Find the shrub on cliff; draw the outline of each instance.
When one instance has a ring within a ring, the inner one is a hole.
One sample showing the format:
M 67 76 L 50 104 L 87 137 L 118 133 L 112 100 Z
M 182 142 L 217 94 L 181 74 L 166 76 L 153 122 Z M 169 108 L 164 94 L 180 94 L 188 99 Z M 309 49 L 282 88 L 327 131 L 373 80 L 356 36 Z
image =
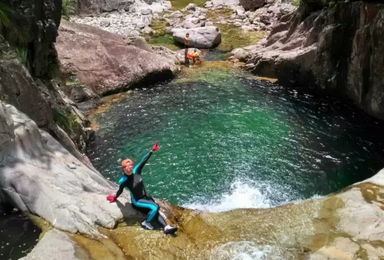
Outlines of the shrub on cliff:
M 300 2 L 302 1 L 299 0 L 293 0 L 292 3 L 293 5 L 298 7 L 299 5 L 300 7 Z
M 75 5 L 75 1 L 71 0 L 62 0 L 62 18 L 69 20 L 70 16 L 71 15 L 75 14 L 75 9 L 76 11 Z
M 23 18 L 19 15 L 10 7 L 6 4 L 0 2 L 0 34 L 4 36 L 4 37 L 11 45 L 16 46 L 26 46 L 29 38 L 29 31 L 22 26 L 22 22 Z

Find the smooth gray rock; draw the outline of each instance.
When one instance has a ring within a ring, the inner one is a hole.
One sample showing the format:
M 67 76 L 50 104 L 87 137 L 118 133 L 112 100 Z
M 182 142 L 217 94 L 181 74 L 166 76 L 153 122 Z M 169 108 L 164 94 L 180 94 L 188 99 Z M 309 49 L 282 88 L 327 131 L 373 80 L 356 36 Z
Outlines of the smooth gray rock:
M 211 1 L 207 1 L 204 5 L 205 8 L 209 8 L 213 7 L 213 2 Z
M 183 44 L 186 33 L 190 33 L 190 39 L 189 39 L 191 47 L 202 48 L 206 48 L 206 49 L 215 47 L 220 44 L 221 40 L 221 34 L 218 28 L 214 26 L 204 26 L 206 27 L 201 27 L 189 29 L 182 29 L 176 28 L 172 30 L 173 35 L 173 39 L 178 42 Z
M 171 9 L 172 7 L 171 1 L 165 1 L 164 0 L 163 5 L 166 9 Z
M 41 240 L 37 245 L 27 256 L 18 260 L 46 260 L 50 259 L 53 260 L 57 259 L 74 260 L 79 260 L 90 259 L 89 254 L 83 249 L 70 239 L 68 235 L 63 232 L 54 229 L 47 232 Z
M 152 14 L 152 10 L 148 8 L 149 9 L 141 9 L 141 14 L 144 15 L 148 15 Z
M 113 228 L 123 216 L 132 217 L 137 216 L 137 212 L 132 209 L 129 204 L 125 207 L 118 208 L 122 204 L 110 203 L 106 200 L 106 196 L 115 193 L 118 187 L 104 178 L 101 174 L 88 168 L 65 149 L 48 133 L 39 129 L 35 122 L 12 106 L 0 102 L 1 106 L 0 131 L 2 135 L 0 149 L 0 202 L 8 202 L 21 210 L 40 216 L 52 224 L 56 228 L 74 233 L 78 232 L 86 234 L 98 234 L 97 226 Z M 124 204 L 129 202 L 128 193 L 124 193 L 119 200 Z
M 174 18 L 172 19 L 177 18 L 181 18 L 183 16 L 181 12 L 180 11 L 176 11 L 170 14 L 170 18 Z
M 198 27 L 198 25 L 193 23 L 189 21 L 185 21 L 182 26 L 183 28 L 188 29 L 194 28 Z
M 196 5 L 196 4 L 191 3 L 189 4 L 185 7 L 186 10 L 190 10 L 195 11 L 197 6 Z
M 240 2 L 238 1 L 240 0 L 213 0 L 211 1 L 214 7 L 215 6 L 223 5 L 227 6 L 238 6 Z
M 63 21 L 60 28 L 60 37 L 57 38 L 56 46 L 62 65 L 63 72 L 75 72 L 80 83 L 90 89 L 96 90 L 98 95 L 111 91 L 120 91 L 151 75 L 156 74 L 158 79 L 165 78 L 169 78 L 178 67 L 172 61 L 165 58 L 154 53 L 149 49 L 145 50 L 141 46 L 129 45 L 123 37 L 89 26 Z M 137 36 L 139 33 L 135 30 L 126 29 L 126 35 Z M 151 34 L 151 28 L 148 27 L 145 31 Z
M 192 18 L 188 21 L 194 24 L 198 24 L 200 22 L 199 18 L 195 17 Z

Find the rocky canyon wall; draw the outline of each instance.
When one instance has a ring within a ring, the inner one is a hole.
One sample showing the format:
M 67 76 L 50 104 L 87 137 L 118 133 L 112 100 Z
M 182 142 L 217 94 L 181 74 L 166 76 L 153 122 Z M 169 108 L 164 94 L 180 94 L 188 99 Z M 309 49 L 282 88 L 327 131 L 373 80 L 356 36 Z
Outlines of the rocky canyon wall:
M 350 1 L 321 1 L 303 0 L 300 8 L 296 11 L 282 17 L 267 39 L 255 45 L 233 51 L 232 59 L 246 61 L 246 67 L 256 74 L 271 77 L 277 77 L 280 83 L 284 85 L 316 89 L 324 89 L 331 93 L 337 93 L 347 97 L 370 114 L 384 120 L 384 76 L 381 72 L 384 62 L 383 54 L 384 48 L 384 4 L 378 2 Z

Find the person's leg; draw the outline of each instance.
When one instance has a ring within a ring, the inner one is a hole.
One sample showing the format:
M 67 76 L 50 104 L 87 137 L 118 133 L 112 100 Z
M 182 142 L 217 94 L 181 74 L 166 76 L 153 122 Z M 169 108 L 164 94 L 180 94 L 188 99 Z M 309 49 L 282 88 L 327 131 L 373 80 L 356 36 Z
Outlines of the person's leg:
M 157 219 L 159 223 L 163 226 L 163 232 L 166 234 L 174 234 L 178 229 L 178 228 L 167 224 L 165 220 L 160 211 L 160 209 L 159 205 L 155 202 L 153 198 L 149 196 L 147 196 L 146 199 L 153 202 L 154 203 L 158 206 L 159 210 L 157 212 Z
M 146 222 L 151 222 L 158 212 L 159 207 L 154 201 L 143 198 L 136 201 L 135 205 L 136 207 L 145 208 L 150 210 L 147 216 Z
M 168 223 L 166 223 L 164 218 L 162 216 L 158 210 L 157 215 L 157 219 L 159 223 L 160 223 L 163 228 L 168 225 L 166 224 Z
M 148 202 L 146 203 L 150 203 L 157 206 L 158 208 L 155 218 L 157 219 L 159 223 L 163 228 L 167 225 L 165 220 L 162 216 L 160 212 L 160 208 L 158 204 L 156 203 L 152 197 L 147 195 L 145 199 Z

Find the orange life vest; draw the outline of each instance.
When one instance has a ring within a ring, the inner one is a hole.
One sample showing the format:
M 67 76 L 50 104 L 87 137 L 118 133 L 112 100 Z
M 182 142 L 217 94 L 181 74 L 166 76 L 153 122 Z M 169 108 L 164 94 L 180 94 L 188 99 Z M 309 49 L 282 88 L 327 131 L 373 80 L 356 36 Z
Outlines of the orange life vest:
M 187 57 L 189 58 L 193 58 L 197 57 L 197 53 L 195 53 L 189 54 L 188 52 Z

